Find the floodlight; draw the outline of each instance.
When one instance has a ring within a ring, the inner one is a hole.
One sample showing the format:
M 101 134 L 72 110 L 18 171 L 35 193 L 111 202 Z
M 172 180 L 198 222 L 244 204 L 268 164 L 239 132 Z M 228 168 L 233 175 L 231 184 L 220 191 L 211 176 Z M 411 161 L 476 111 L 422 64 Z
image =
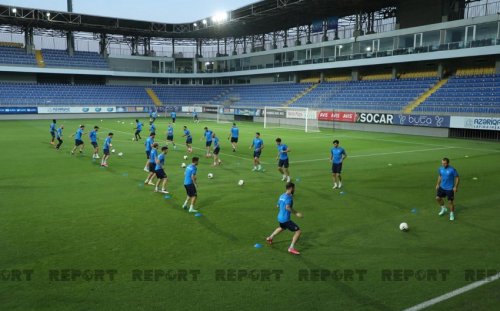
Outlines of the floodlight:
M 197 23 L 194 23 L 193 26 L 196 27 L 197 27 Z
M 50 18 L 51 14 L 50 12 L 47 12 L 46 15 L 47 18 Z
M 207 24 L 207 20 L 205 19 L 202 21 L 203 25 L 206 25 Z
M 13 14 L 17 13 L 17 8 L 12 8 L 12 13 L 15 13 Z
M 367 46 L 369 47 L 366 47 L 366 51 L 369 52 L 371 51 L 371 47 Z

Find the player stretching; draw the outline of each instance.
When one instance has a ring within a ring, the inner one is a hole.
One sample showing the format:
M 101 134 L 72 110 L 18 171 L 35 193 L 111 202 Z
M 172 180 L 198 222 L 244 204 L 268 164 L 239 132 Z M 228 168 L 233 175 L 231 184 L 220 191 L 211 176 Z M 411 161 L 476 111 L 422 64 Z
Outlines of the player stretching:
M 214 144 L 214 148 L 213 153 L 214 161 L 213 166 L 216 166 L 222 164 L 222 162 L 219 157 L 220 149 L 219 138 L 215 136 L 217 135 L 214 132 L 212 135 Z
M 173 145 L 174 149 L 176 149 L 176 146 L 174 140 L 174 130 L 170 123 L 169 122 L 167 129 L 167 139 L 166 137 L 167 144 L 167 146 L 170 141 Z
M 197 198 L 197 187 L 196 180 L 197 166 L 199 161 L 199 157 L 192 157 L 192 164 L 186 167 L 185 171 L 184 180 L 184 186 L 186 190 L 187 197 L 182 207 L 186 209 L 190 200 L 189 212 L 194 213 L 199 212 L 193 208 Z
M 347 156 L 346 152 L 345 152 L 344 148 L 340 147 L 339 145 L 339 141 L 334 139 L 333 143 L 334 147 L 331 149 L 330 160 L 332 163 L 332 172 L 333 180 L 334 184 L 332 189 L 341 188 L 342 186 L 342 180 L 341 176 L 342 166 L 344 160 Z
M 99 129 L 99 127 L 98 126 L 94 126 L 94 129 L 89 133 L 89 137 L 92 145 L 94 148 L 94 152 L 92 156 L 93 159 L 99 159 L 99 155 L 98 152 L 99 150 L 97 140 L 97 133 Z
M 302 214 L 293 209 L 293 197 L 295 185 L 290 182 L 286 184 L 286 192 L 281 195 L 277 204 L 279 211 L 277 219 L 278 219 L 279 225 L 270 236 L 265 239 L 271 245 L 274 237 L 283 231 L 287 229 L 294 233 L 291 244 L 288 249 L 288 252 L 295 255 L 299 255 L 301 253 L 295 249 L 295 244 L 299 238 L 301 234 L 301 230 L 297 224 L 290 220 L 290 214 L 292 213 L 296 216 L 300 218 L 302 217 Z
M 436 195 L 436 200 L 439 205 L 441 209 L 438 215 L 440 216 L 444 215 L 448 211 L 444 203 L 444 197 L 447 197 L 450 210 L 450 220 L 452 221 L 455 219 L 454 214 L 455 209 L 454 200 L 454 196 L 457 191 L 460 180 L 459 175 L 456 169 L 449 165 L 449 158 L 442 158 L 442 165 L 437 172 L 439 173 L 436 185 L 437 194 Z
M 231 128 L 230 133 L 228 140 L 230 139 L 231 144 L 234 152 L 236 151 L 238 140 L 239 134 L 239 130 L 235 123 L 234 122 Z
M 82 140 L 82 136 L 85 134 L 84 131 L 85 126 L 84 125 L 80 125 L 75 134 L 72 135 L 72 137 L 75 137 L 75 145 L 71 152 L 71 155 L 74 155 L 75 150 L 80 146 L 80 148 L 79 152 L 82 153 L 83 151 L 84 146 L 84 142 Z
M 101 166 L 106 167 L 108 167 L 107 159 L 108 161 L 110 154 L 110 147 L 112 147 L 112 143 L 111 142 L 113 137 L 113 133 L 111 132 L 110 132 L 105 140 L 103 147 L 103 153 L 104 155 L 101 162 Z
M 135 126 L 136 131 L 134 135 L 135 135 L 135 136 L 134 140 L 137 141 L 140 139 L 141 139 L 140 132 L 141 132 L 143 127 L 143 123 L 141 122 L 137 119 L 135 120 L 136 122 L 136 128 Z
M 211 157 L 211 153 L 212 137 L 213 132 L 206 127 L 204 129 L 204 135 L 206 142 L 206 156 L 207 158 Z
M 148 167 L 149 173 L 144 183 L 144 184 L 156 186 L 156 184 L 152 182 L 153 179 L 156 174 L 155 172 L 156 166 L 156 160 L 158 155 L 157 153 L 158 145 L 160 145 L 156 142 L 152 144 L 152 148 L 150 152 L 150 157 L 148 163 Z
M 169 147 L 165 146 L 161 148 L 161 152 L 156 159 L 155 172 L 157 179 L 157 180 L 154 192 L 159 192 L 167 194 L 170 193 L 165 189 L 167 181 L 167 176 L 164 170 L 165 157 L 168 151 L 168 148 Z M 159 191 L 159 186 L 161 182 L 162 183 L 162 187 Z
M 190 132 L 187 127 L 188 126 L 184 126 L 184 135 L 181 137 L 186 137 L 186 147 L 188 152 L 191 153 L 192 151 L 192 146 L 191 148 L 192 141 L 192 137 Z
M 283 175 L 282 180 L 283 181 L 290 182 L 291 180 L 289 170 L 289 161 L 288 154 L 290 151 L 287 145 L 286 144 L 282 144 L 282 142 L 281 138 L 277 138 L 276 140 L 278 152 L 277 158 L 278 162 L 278 168 L 279 172 Z
M 144 171 L 149 172 L 149 166 L 150 154 L 153 146 L 155 135 L 153 132 L 146 140 L 145 145 L 145 151 L 147 159 L 144 169 Z
M 50 128 L 51 140 L 50 144 L 54 145 L 54 141 L 56 136 L 56 121 L 57 120 L 53 119 L 51 125 L 50 123 Z
M 260 171 L 262 168 L 260 162 L 260 158 L 262 149 L 264 148 L 264 144 L 262 139 L 260 138 L 260 134 L 261 133 L 257 132 L 255 137 L 253 140 L 252 144 L 249 148 L 250 150 L 253 146 L 254 150 L 253 156 L 254 158 L 254 166 L 252 171 L 256 171 L 256 170 Z
M 176 112 L 174 111 L 171 112 L 172 123 L 175 124 L 176 118 Z
M 63 142 L 62 137 L 63 139 L 63 131 L 64 127 L 62 124 L 57 130 L 56 135 L 57 141 L 58 139 L 58 145 L 57 143 L 56 149 L 59 150 Z

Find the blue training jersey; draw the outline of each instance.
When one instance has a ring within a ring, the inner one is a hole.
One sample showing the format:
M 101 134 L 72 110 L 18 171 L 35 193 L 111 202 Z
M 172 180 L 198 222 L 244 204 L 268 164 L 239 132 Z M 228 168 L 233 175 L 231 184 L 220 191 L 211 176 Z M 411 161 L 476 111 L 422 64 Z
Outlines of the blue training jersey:
M 50 128 L 50 132 L 54 132 L 56 129 L 56 123 L 51 123 Z
M 149 164 L 150 163 L 155 163 L 156 161 L 157 153 L 157 149 L 152 148 L 150 154 Z
M 156 128 L 154 124 L 155 123 L 151 124 L 150 129 L 149 129 L 151 133 L 154 133 L 156 130 Z
M 82 139 L 83 131 L 84 130 L 80 128 L 76 131 L 75 138 L 75 139 L 80 140 Z
M 204 133 L 206 140 L 206 142 L 211 142 L 212 140 L 212 136 L 213 132 L 210 130 L 205 131 L 205 135 Z
M 254 138 L 253 142 L 254 150 L 255 151 L 259 151 L 263 144 L 263 140 L 259 138 Z
M 279 223 L 284 223 L 290 220 L 290 211 L 287 210 L 286 207 L 287 206 L 293 207 L 293 197 L 287 193 L 285 193 L 281 195 L 277 204 L 279 208 L 279 212 L 277 218 Z
M 167 135 L 169 136 L 173 136 L 174 131 L 173 127 L 169 126 L 168 125 L 167 131 Z
M 234 138 L 238 138 L 239 136 L 239 129 L 236 127 L 232 127 L 231 130 L 231 137 Z
M 176 112 L 171 112 L 171 116 L 172 118 L 176 118 Z
M 105 140 L 103 148 L 105 150 L 109 150 L 111 143 L 111 139 L 112 141 L 111 137 L 108 136 Z
M 214 148 L 216 148 L 220 147 L 219 144 L 219 138 L 217 137 L 216 136 L 213 140 L 214 144 Z
M 56 137 L 58 138 L 62 138 L 63 132 L 62 134 L 63 129 L 62 128 L 58 128 L 56 133 Z
M 154 142 L 154 138 L 152 138 L 151 136 L 147 138 L 145 144 L 146 151 L 151 151 L 152 147 L 152 145 Z
M 89 133 L 89 137 L 91 142 L 97 142 L 97 132 L 94 130 Z
M 138 122 L 136 128 L 138 131 L 142 131 L 143 125 L 143 123 L 142 122 Z
M 158 156 L 157 159 L 159 162 L 160 163 L 156 162 L 155 170 L 158 170 L 163 168 L 165 160 L 165 155 L 162 151 Z
M 286 151 L 288 149 L 287 145 L 283 144 L 281 144 L 277 146 L 277 147 L 279 154 L 279 158 L 280 160 L 284 160 L 288 159 L 288 153 L 283 151 Z
M 332 163 L 335 164 L 339 164 L 343 162 L 342 155 L 348 156 L 347 155 L 345 151 L 344 148 L 340 147 L 333 147 L 331 150 L 332 159 Z
M 185 131 L 184 129 L 184 134 L 186 137 L 187 138 L 191 138 L 191 135 L 189 130 L 187 128 Z
M 197 172 L 197 168 L 196 165 L 192 164 L 188 165 L 185 170 L 184 181 L 184 185 L 188 185 L 193 184 L 192 177 L 194 174 L 195 176 Z
M 459 175 L 457 171 L 454 167 L 450 166 L 449 165 L 446 169 L 443 165 L 439 169 L 439 175 L 441 176 L 441 180 L 440 187 L 445 190 L 453 190 L 454 186 L 455 177 L 458 177 Z

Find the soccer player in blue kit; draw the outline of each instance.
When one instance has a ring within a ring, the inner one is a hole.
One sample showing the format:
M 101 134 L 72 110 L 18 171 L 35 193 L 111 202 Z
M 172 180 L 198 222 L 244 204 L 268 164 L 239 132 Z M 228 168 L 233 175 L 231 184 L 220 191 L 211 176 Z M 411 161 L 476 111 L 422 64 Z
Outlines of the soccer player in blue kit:
M 444 203 L 444 197 L 447 197 L 448 203 L 450 210 L 450 221 L 453 221 L 455 218 L 454 213 L 455 209 L 454 200 L 455 193 L 457 192 L 460 180 L 459 175 L 456 169 L 449 165 L 449 158 L 443 158 L 441 162 L 442 166 L 438 169 L 438 177 L 436 185 L 436 200 L 439 205 L 441 209 L 438 215 L 441 216 L 445 214 L 448 211 Z
M 262 168 L 260 162 L 260 160 L 261 152 L 264 147 L 264 143 L 262 139 L 260 138 L 260 134 L 261 133 L 257 132 L 255 137 L 253 140 L 252 144 L 249 148 L 249 149 L 254 148 L 253 159 L 254 157 L 254 167 L 252 171 L 256 171 L 256 170 L 260 171 Z
M 114 133 L 110 132 L 105 140 L 103 147 L 103 154 L 104 154 L 101 162 L 101 166 L 106 167 L 108 167 L 107 159 L 108 161 L 110 154 L 110 149 L 112 146 L 112 142 L 113 134 Z
M 80 151 L 78 152 L 83 153 L 84 143 L 82 140 L 82 136 L 85 134 L 84 131 L 85 126 L 84 125 L 80 125 L 75 134 L 71 135 L 74 137 L 75 137 L 75 145 L 71 152 L 71 155 L 74 155 L 75 150 L 80 146 Z
M 331 149 L 330 156 L 330 160 L 332 164 L 332 172 L 333 180 L 334 184 L 332 189 L 341 188 L 342 186 L 342 179 L 341 175 L 342 167 L 343 162 L 347 156 L 345 149 L 339 146 L 339 141 L 334 139 L 333 144 L 335 146 Z
M 289 163 L 288 152 L 291 152 L 290 151 L 287 145 L 282 143 L 282 142 L 281 138 L 277 138 L 276 141 L 278 152 L 277 158 L 278 162 L 278 168 L 279 172 L 283 175 L 282 180 L 283 181 L 290 182 L 291 180 L 289 170 Z
M 302 214 L 296 211 L 293 207 L 293 198 L 295 187 L 293 183 L 290 182 L 286 184 L 286 192 L 281 195 L 277 204 L 279 211 L 277 219 L 279 223 L 279 227 L 275 229 L 273 233 L 265 239 L 269 244 L 273 244 L 273 238 L 280 233 L 285 230 L 289 230 L 294 233 L 291 244 L 288 249 L 288 252 L 295 255 L 299 255 L 301 253 L 295 249 L 295 245 L 301 235 L 301 231 L 298 225 L 294 223 L 291 219 L 290 215 L 293 214 L 301 219 Z
M 210 151 L 212 143 L 212 136 L 213 132 L 209 129 L 207 128 L 209 127 L 204 127 L 204 135 L 206 143 L 206 156 L 207 158 L 211 157 L 211 153 Z
M 193 208 L 197 198 L 197 186 L 196 182 L 197 166 L 199 162 L 199 157 L 192 157 L 192 164 L 188 165 L 185 170 L 184 177 L 184 186 L 186 190 L 187 197 L 182 207 L 186 210 L 190 200 L 189 212 L 194 213 L 199 212 Z
M 63 142 L 62 137 L 63 139 L 63 132 L 64 126 L 62 125 L 60 125 L 56 132 L 56 137 L 58 141 L 58 145 L 57 143 L 56 148 L 58 151 Z
M 231 128 L 230 133 L 230 134 L 228 138 L 229 141 L 229 138 L 233 149 L 233 152 L 237 151 L 236 150 L 237 145 L 239 136 L 239 129 L 236 125 L 234 122 Z
M 169 122 L 167 129 L 167 135 L 166 142 L 167 140 L 167 145 L 168 147 L 168 143 L 171 142 L 175 150 L 176 148 L 176 146 L 174 140 L 174 129 L 170 123 Z
M 175 123 L 176 119 L 176 112 L 174 111 L 171 112 L 172 123 L 176 124 Z
M 89 137 L 92 145 L 94 148 L 94 152 L 92 156 L 93 159 L 99 159 L 99 153 L 98 155 L 99 150 L 97 140 L 97 133 L 99 129 L 99 127 L 98 126 L 94 126 L 94 129 L 89 133 Z
M 163 146 L 160 153 L 156 158 L 155 175 L 156 173 L 157 180 L 154 192 L 160 192 L 166 194 L 170 193 L 165 189 L 167 181 L 167 176 L 164 170 L 165 158 L 168 151 L 168 146 Z M 159 186 L 161 182 L 162 183 L 162 187 L 159 191 Z
M 181 137 L 186 137 L 186 147 L 188 152 L 191 153 L 192 151 L 192 146 L 191 148 L 192 141 L 192 137 L 190 132 L 186 125 L 185 127 L 184 125 L 184 135 Z
M 51 140 L 50 144 L 54 145 L 54 140 L 56 137 L 56 121 L 57 120 L 53 119 L 51 125 L 50 123 L 50 128 Z
M 156 166 L 156 160 L 158 156 L 158 148 L 159 144 L 156 142 L 154 142 L 150 151 L 150 154 L 148 162 L 148 170 L 149 172 L 144 184 L 156 186 L 156 184 L 152 182 L 152 181 L 156 174 L 155 172 Z
M 143 127 L 143 123 L 141 122 L 137 119 L 135 120 L 136 122 L 136 129 L 135 127 L 136 131 L 134 135 L 135 135 L 135 136 L 134 140 L 137 141 L 140 139 L 141 139 L 140 132 L 141 132 Z
M 219 157 L 220 149 L 220 144 L 219 139 L 214 132 L 212 135 L 214 145 L 213 156 L 214 159 L 213 166 L 216 166 L 222 164 L 222 162 Z
M 145 151 L 147 159 L 144 169 L 144 171 L 149 172 L 150 172 L 149 167 L 150 154 L 152 149 L 155 137 L 155 133 L 151 133 L 149 137 L 146 139 L 145 146 Z

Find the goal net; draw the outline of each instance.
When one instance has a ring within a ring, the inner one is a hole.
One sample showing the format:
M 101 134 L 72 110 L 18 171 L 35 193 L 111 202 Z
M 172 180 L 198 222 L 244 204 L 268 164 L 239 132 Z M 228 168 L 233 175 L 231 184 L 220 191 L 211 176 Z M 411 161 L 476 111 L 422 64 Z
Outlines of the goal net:
M 315 111 L 308 108 L 294 107 L 269 107 L 265 106 L 263 113 L 264 123 L 264 128 L 282 128 L 302 130 L 306 132 L 320 132 Z

